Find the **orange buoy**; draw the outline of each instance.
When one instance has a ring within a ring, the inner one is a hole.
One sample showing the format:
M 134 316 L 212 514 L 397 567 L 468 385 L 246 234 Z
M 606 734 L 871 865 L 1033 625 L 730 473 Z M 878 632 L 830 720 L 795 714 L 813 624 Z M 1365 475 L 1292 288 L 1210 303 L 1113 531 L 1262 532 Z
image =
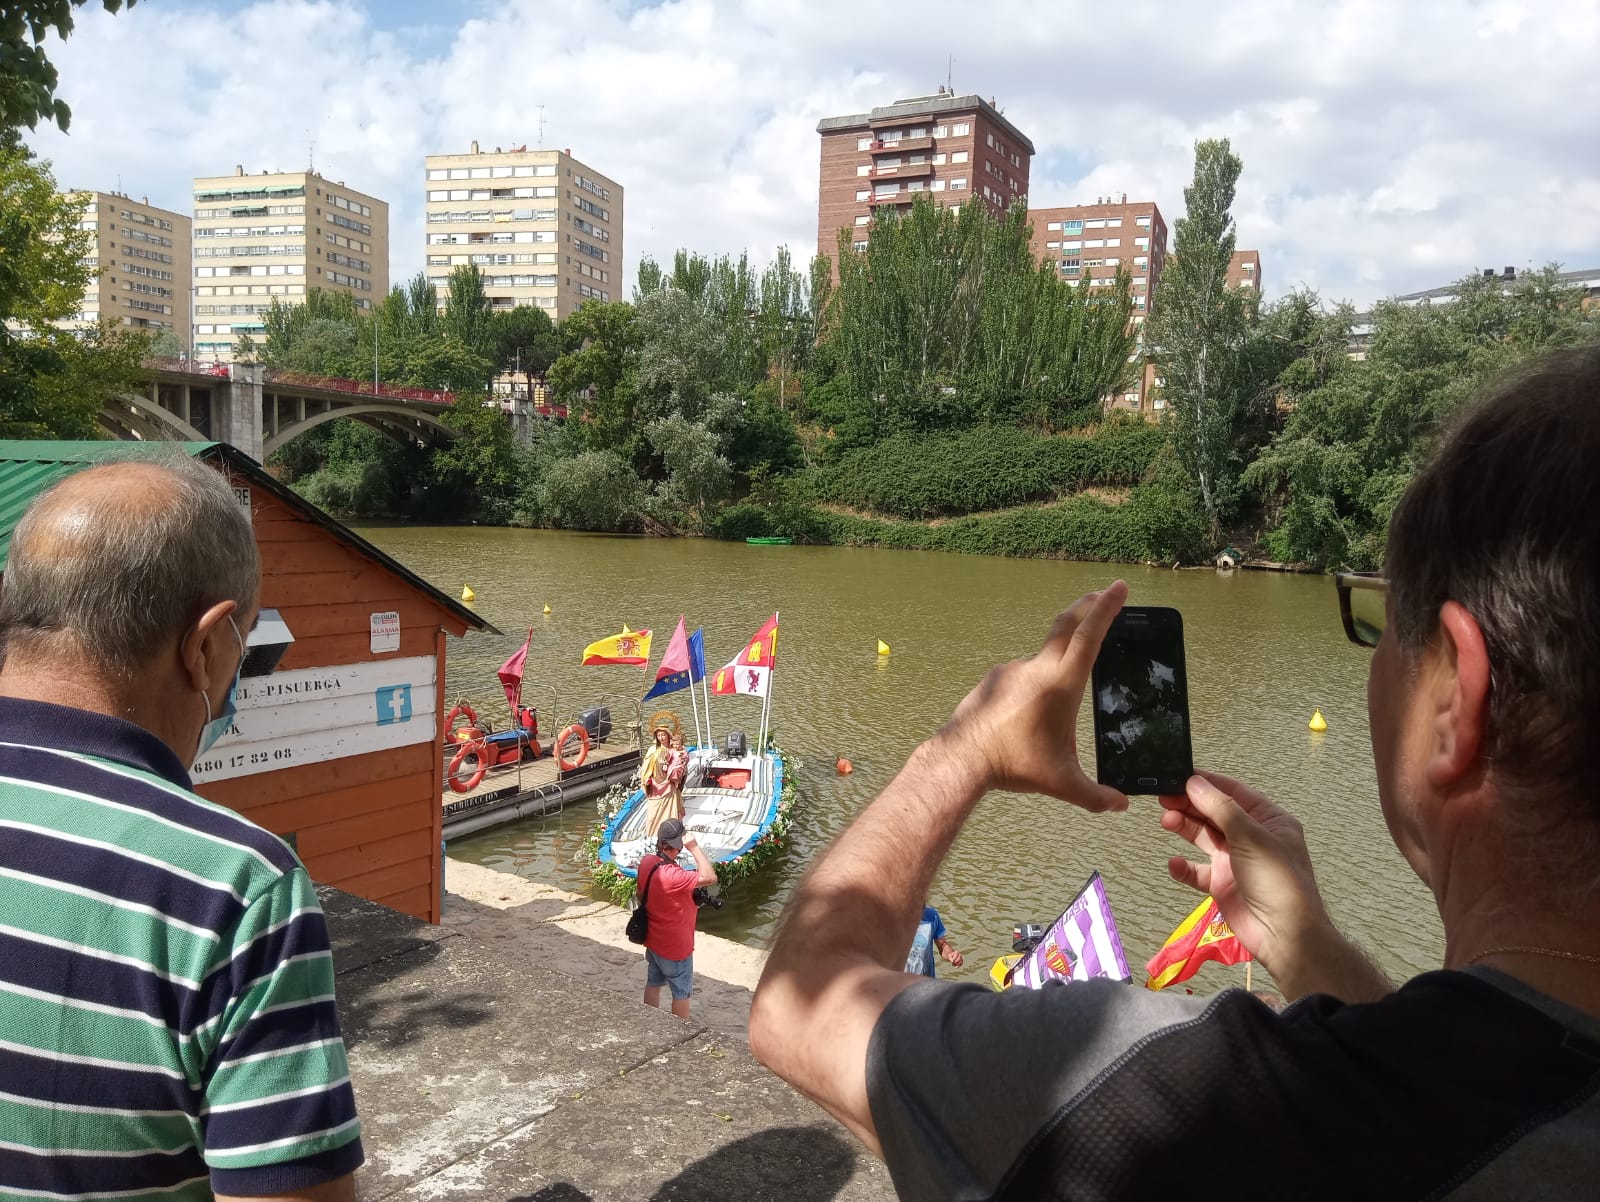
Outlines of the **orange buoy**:
M 562 730 L 556 739 L 553 748 L 561 771 L 570 773 L 585 762 L 590 749 L 590 738 L 584 725 L 574 723 Z M 567 757 L 566 748 L 572 735 L 579 739 L 579 748 L 575 758 L 570 761 Z
M 853 763 L 847 758 L 841 756 L 837 758 L 836 767 L 836 771 L 841 775 L 850 775 L 853 771 Z

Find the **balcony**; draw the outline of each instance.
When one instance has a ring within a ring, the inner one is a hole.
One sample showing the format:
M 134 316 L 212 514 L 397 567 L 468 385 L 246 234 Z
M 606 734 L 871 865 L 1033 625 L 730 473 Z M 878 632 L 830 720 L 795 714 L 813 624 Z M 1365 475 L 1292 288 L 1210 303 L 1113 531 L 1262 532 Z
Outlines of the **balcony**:
M 899 139 L 898 142 L 874 142 L 872 148 L 873 154 L 897 152 L 895 151 L 908 152 L 933 149 L 934 139 L 928 136 L 913 138 L 908 137 Z
M 885 195 L 875 195 L 869 198 L 868 204 L 875 206 L 890 204 L 910 204 L 917 192 L 901 191 Z
M 933 164 L 929 162 L 909 164 L 904 163 L 891 167 L 874 167 L 871 173 L 871 178 L 882 179 L 914 179 L 931 177 L 933 173 Z

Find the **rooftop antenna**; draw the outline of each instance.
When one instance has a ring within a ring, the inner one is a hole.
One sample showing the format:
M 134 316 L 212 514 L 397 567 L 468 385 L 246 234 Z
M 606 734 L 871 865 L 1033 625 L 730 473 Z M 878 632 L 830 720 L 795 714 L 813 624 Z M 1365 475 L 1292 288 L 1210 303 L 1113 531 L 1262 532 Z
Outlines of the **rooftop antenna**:
M 306 130 L 308 138 L 308 172 L 314 173 L 315 169 L 314 162 L 315 140 L 310 137 L 310 130 Z
M 545 106 L 541 104 L 537 106 L 539 115 L 538 120 L 538 145 L 540 150 L 544 150 L 544 131 L 545 123 L 544 112 Z
M 953 55 L 947 54 L 947 79 L 946 86 L 947 94 L 953 94 Z

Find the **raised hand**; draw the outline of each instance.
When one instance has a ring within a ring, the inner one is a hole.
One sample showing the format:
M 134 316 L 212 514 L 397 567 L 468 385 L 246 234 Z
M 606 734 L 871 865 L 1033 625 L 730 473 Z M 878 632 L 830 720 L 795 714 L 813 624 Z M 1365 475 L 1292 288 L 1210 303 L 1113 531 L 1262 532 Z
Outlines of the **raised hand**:
M 1311 992 L 1326 992 L 1352 1000 L 1369 1000 L 1388 992 L 1391 985 L 1361 951 L 1335 929 L 1318 890 L 1301 822 L 1257 791 L 1221 774 L 1201 773 L 1189 780 L 1185 796 L 1162 796 L 1162 827 L 1186 840 L 1208 858 L 1198 865 L 1176 855 L 1167 864 L 1172 878 L 1214 898 L 1223 917 L 1240 940 L 1271 973 L 1290 999 Z
M 1034 656 L 995 667 L 963 701 L 937 737 L 981 765 L 987 788 L 1047 794 L 1094 812 L 1127 808 L 1126 795 L 1087 779 L 1077 757 L 1076 723 L 1093 664 L 1110 623 L 1126 599 L 1127 586 L 1119 580 L 1100 592 L 1085 595 L 1057 617 L 1041 650 Z

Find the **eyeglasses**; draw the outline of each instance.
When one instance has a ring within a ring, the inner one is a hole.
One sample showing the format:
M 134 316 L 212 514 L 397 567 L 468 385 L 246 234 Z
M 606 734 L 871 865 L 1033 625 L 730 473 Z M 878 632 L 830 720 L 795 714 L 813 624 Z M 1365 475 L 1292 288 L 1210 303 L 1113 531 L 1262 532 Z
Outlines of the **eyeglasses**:
M 1389 586 L 1387 579 L 1377 574 L 1339 573 L 1335 577 L 1344 631 L 1351 642 L 1364 647 L 1376 648 L 1386 626 L 1386 597 Z

